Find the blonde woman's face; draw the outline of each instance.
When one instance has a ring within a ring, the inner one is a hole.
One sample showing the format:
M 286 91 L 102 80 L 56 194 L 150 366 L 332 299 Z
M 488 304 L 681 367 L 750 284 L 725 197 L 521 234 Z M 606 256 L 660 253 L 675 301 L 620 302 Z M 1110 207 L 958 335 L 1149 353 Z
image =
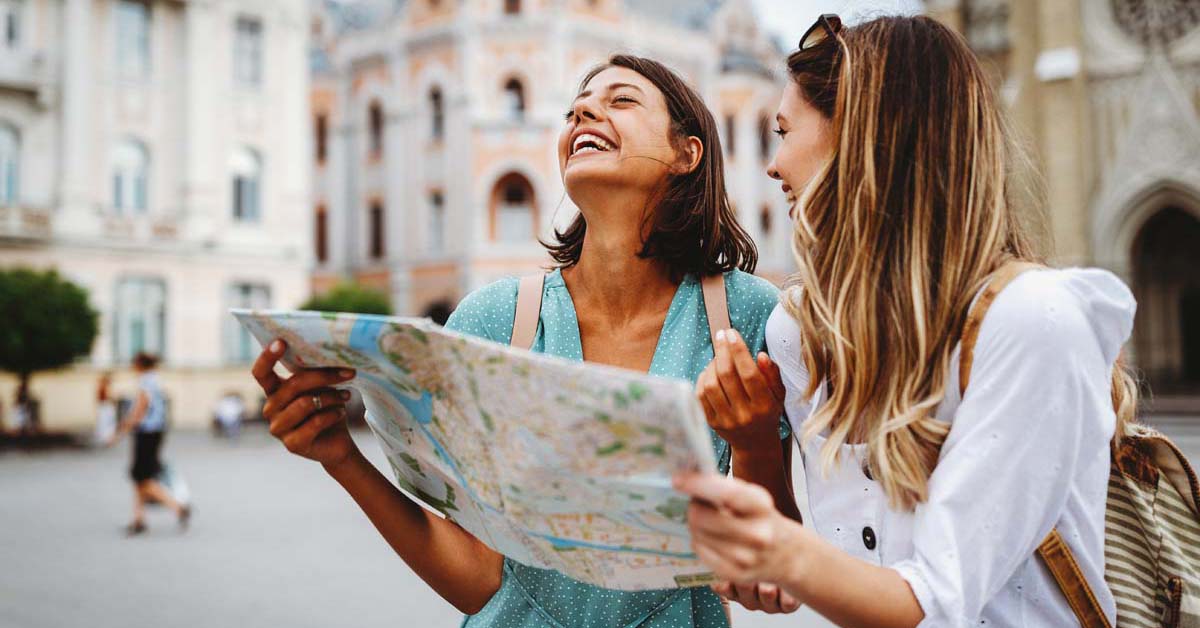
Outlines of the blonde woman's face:
M 782 182 L 782 190 L 793 206 L 800 194 L 821 169 L 832 153 L 833 139 L 829 121 L 814 107 L 804 99 L 798 86 L 790 80 L 784 91 L 776 117 L 778 128 L 776 132 L 782 139 L 767 170 L 768 175 Z

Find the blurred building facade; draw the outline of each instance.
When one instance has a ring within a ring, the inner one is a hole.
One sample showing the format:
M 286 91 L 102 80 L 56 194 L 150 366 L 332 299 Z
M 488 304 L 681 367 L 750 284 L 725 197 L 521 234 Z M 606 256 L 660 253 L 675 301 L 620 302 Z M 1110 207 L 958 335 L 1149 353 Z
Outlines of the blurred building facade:
M 960 30 L 993 72 L 997 86 L 1020 130 L 1031 143 L 1045 181 L 1046 212 L 1056 261 L 1062 264 L 1092 264 L 1114 270 L 1130 284 L 1140 302 L 1131 355 L 1155 395 L 1154 410 L 1169 412 L 1200 412 L 1200 3 L 1193 0 L 927 0 L 929 13 Z
M 308 82 L 307 51 L 308 9 L 303 0 L 0 0 L 0 267 L 53 268 L 89 290 L 92 306 L 100 312 L 100 333 L 87 365 L 34 379 L 34 390 L 42 399 L 43 420 L 49 427 L 91 419 L 95 370 L 125 365 L 141 350 L 161 354 L 177 423 L 205 422 L 212 404 L 228 386 L 250 388 L 245 365 L 258 349 L 226 312 L 231 306 L 294 307 L 308 296 L 312 254 L 307 122 Z
M 577 210 L 565 195 L 558 170 L 556 142 L 563 116 L 587 70 L 616 52 L 631 52 L 658 59 L 680 72 L 706 98 L 722 131 L 730 190 L 744 225 L 760 246 L 762 273 L 779 278 L 788 266 L 787 206 L 777 184 L 764 175 L 773 147 L 774 114 L 783 84 L 783 54 L 755 21 L 753 8 L 744 0 L 358 0 L 354 2 L 317 1 L 314 5 L 311 58 L 314 195 L 314 291 L 321 292 L 340 279 L 351 279 L 388 293 L 398 314 L 421 314 L 440 304 L 454 304 L 469 291 L 502 276 L 527 274 L 550 262 L 536 238 L 550 238 L 553 226 L 566 224 Z

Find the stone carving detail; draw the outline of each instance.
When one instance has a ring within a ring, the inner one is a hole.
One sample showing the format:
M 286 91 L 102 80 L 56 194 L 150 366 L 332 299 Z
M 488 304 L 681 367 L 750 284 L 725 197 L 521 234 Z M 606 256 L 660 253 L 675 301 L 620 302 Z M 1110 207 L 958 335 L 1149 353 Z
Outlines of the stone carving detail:
M 1178 39 L 1200 25 L 1200 3 L 1195 0 L 1111 0 L 1114 16 L 1119 26 L 1125 33 L 1146 46 L 1167 45 Z

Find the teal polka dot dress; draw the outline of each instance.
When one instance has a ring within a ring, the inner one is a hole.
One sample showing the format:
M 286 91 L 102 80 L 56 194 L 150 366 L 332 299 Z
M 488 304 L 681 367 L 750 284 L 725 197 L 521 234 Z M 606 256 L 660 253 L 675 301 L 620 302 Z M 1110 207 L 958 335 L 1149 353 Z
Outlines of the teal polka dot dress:
M 631 592 L 606 589 L 576 581 L 555 571 L 534 568 L 505 559 L 501 587 L 480 613 L 464 618 L 464 628 L 655 628 L 728 627 L 728 623 L 720 600 L 709 587 Z M 680 285 L 669 308 L 649 373 L 694 381 L 714 357 L 699 279 L 688 275 Z M 468 295 L 447 322 L 446 328 L 505 344 L 510 343 L 519 280 L 511 278 L 498 281 Z M 578 322 L 573 301 L 558 270 L 545 277 L 540 319 L 532 351 L 575 360 L 583 360 Z M 769 282 L 737 270 L 724 275 L 731 323 L 740 332 L 753 354 L 763 349 L 765 323 L 778 301 L 778 291 Z M 729 466 L 728 445 L 713 433 L 713 446 L 722 472 Z

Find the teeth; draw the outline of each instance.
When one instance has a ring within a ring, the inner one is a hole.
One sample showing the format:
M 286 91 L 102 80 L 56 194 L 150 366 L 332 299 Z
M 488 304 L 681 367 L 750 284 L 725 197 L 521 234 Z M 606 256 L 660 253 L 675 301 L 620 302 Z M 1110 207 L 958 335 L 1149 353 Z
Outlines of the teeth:
M 614 146 L 602 138 L 589 133 L 585 133 L 577 137 L 574 143 L 572 153 L 582 152 L 583 150 L 600 151 L 608 151 L 613 150 Z M 588 147 L 580 147 L 584 144 L 589 142 L 594 144 L 600 148 Z

